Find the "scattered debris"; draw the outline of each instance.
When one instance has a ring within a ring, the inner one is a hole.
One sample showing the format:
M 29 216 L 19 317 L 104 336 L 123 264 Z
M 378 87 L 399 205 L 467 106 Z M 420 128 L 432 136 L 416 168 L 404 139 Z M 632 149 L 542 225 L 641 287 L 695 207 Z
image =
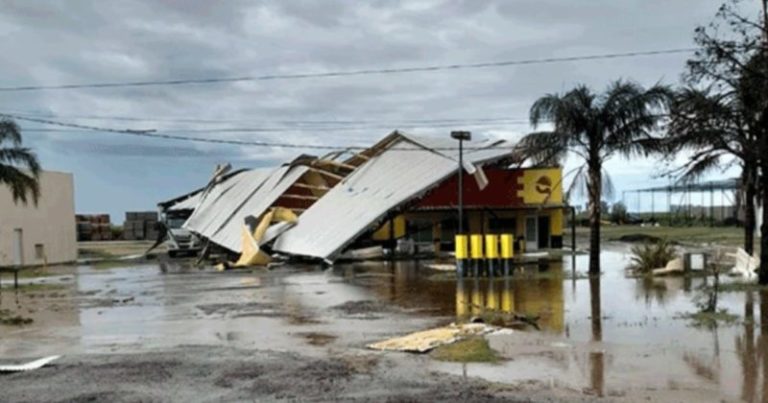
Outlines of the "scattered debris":
M 380 244 L 376 246 L 369 247 L 363 248 L 353 249 L 346 252 L 339 259 L 346 260 L 360 260 L 379 259 L 384 257 L 385 253 L 383 248 Z
M 0 365 L 0 372 L 22 372 L 34 370 L 38 369 L 61 357 L 60 355 L 53 355 L 55 356 L 50 356 L 26 363 L 27 364 L 13 365 Z
M 736 253 L 730 253 L 727 255 L 735 258 L 735 265 L 731 270 L 730 275 L 738 277 L 742 277 L 749 280 L 755 279 L 757 276 L 756 272 L 760 264 L 760 260 L 757 254 L 751 256 L 742 248 L 738 248 Z
M 365 347 L 376 350 L 423 353 L 427 352 L 439 346 L 450 344 L 467 338 L 473 336 L 478 336 L 490 333 L 496 331 L 498 328 L 481 323 L 471 323 L 467 324 L 452 324 L 448 326 L 422 331 L 368 345 Z
M 260 266 L 264 266 L 269 265 L 272 261 L 271 257 L 261 250 L 261 246 L 265 243 L 273 239 L 296 223 L 297 217 L 295 213 L 289 209 L 277 207 L 270 209 L 260 217 L 255 228 L 251 228 L 248 224 L 244 224 L 242 228 L 242 253 L 238 261 L 230 264 L 225 264 L 218 266 L 219 270 L 232 267 L 237 268 L 241 267 Z
M 440 264 L 434 263 L 436 264 L 427 264 L 424 266 L 430 269 L 438 271 L 455 272 L 457 268 L 455 264 Z
M 684 269 L 683 258 L 675 258 L 666 263 L 665 267 L 661 268 L 657 268 L 652 270 L 652 275 L 657 276 L 672 274 L 683 273 Z

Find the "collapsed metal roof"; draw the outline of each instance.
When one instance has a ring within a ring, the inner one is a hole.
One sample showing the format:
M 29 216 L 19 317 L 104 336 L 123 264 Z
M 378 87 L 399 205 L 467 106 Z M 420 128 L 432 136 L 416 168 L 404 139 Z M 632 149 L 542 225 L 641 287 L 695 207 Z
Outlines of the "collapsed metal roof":
M 276 168 L 264 168 L 242 171 L 221 180 L 196 195 L 184 200 L 180 203 L 190 204 L 196 200 L 194 211 L 183 226 L 216 244 L 238 253 L 242 253 L 242 229 L 248 217 L 258 218 L 272 206 L 283 205 L 299 213 L 304 210 L 304 205 L 313 203 L 330 188 L 327 181 L 339 181 L 344 178 L 331 169 L 322 167 L 333 162 L 306 156 L 301 156 L 292 162 Z M 324 179 L 323 175 L 333 177 Z
M 164 211 L 173 211 L 190 210 L 194 210 L 197 205 L 200 201 L 200 198 L 202 191 L 200 191 L 191 195 L 185 199 L 182 200 L 168 206 Z
M 276 169 L 258 169 L 245 172 L 226 181 L 232 185 L 226 186 L 215 196 L 211 194 L 204 198 L 199 206 L 184 225 L 184 227 L 199 234 L 213 242 L 235 252 L 242 252 L 241 231 L 247 217 L 251 216 L 259 217 L 302 175 L 310 168 L 303 166 L 282 166 Z
M 273 249 L 281 253 L 333 260 L 352 242 L 365 232 L 384 220 L 390 212 L 423 195 L 457 170 L 458 154 L 455 140 L 418 137 L 395 132 L 370 149 L 351 159 L 364 159 L 357 169 L 329 191 L 300 216 L 297 225 L 282 234 L 275 242 Z M 479 143 L 473 142 L 470 149 L 464 153 L 465 169 L 472 170 L 471 164 L 479 165 L 512 156 L 509 143 L 497 141 Z

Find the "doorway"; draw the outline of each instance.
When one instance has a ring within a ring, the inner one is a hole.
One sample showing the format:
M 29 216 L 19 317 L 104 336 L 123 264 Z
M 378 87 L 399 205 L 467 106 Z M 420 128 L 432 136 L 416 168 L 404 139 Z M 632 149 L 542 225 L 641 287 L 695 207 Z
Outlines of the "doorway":
M 18 267 L 19 266 L 23 266 L 24 261 L 23 256 L 23 230 L 20 228 L 15 228 L 14 231 L 14 265 Z
M 537 246 L 541 249 L 550 248 L 550 216 L 538 216 L 538 233 Z
M 525 222 L 525 247 L 526 251 L 533 251 L 538 250 L 538 222 L 536 216 L 527 216 Z

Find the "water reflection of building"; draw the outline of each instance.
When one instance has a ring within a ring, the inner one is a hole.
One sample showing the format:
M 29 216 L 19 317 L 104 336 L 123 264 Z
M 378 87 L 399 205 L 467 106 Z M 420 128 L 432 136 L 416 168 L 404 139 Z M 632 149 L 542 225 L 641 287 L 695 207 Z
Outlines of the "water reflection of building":
M 456 290 L 456 315 L 460 321 L 467 320 L 471 317 L 498 314 L 514 314 L 538 317 L 538 325 L 544 330 L 560 333 L 564 331 L 564 296 L 563 278 L 555 273 L 547 278 L 529 278 L 519 277 L 492 279 L 465 279 L 457 283 Z
M 539 317 L 539 324 L 543 330 L 558 332 L 564 331 L 564 276 L 561 264 L 552 264 L 548 270 L 541 272 L 517 273 L 514 277 L 489 279 L 485 278 L 466 278 L 461 281 L 431 279 L 414 261 L 401 261 L 397 262 L 367 262 L 337 266 L 335 272 L 346 280 L 368 288 L 380 298 L 410 309 L 424 309 L 436 314 L 447 315 L 456 315 L 458 320 L 467 320 L 473 316 L 481 316 L 486 313 L 513 313 Z

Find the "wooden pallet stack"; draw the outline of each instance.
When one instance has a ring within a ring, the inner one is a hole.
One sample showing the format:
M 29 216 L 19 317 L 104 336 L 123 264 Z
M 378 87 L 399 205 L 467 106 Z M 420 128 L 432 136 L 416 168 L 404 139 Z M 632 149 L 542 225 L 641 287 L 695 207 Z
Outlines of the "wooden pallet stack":
M 146 211 L 144 212 L 126 212 L 126 216 L 123 228 L 123 239 L 128 240 L 154 240 L 158 237 L 157 228 L 157 212 L 151 211 Z
M 76 217 L 77 237 L 78 241 L 93 241 L 112 240 L 112 235 L 110 217 L 108 214 L 77 214 Z

